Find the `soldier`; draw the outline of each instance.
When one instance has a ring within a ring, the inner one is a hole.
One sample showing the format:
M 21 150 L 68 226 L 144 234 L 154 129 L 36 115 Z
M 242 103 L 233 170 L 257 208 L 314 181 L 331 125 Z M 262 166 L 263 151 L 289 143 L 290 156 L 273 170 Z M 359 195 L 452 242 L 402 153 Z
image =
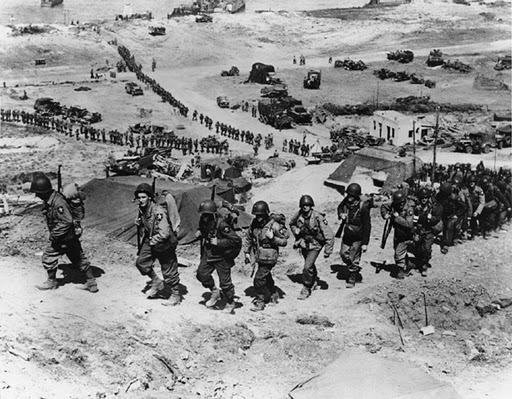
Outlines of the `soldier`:
M 398 190 L 393 193 L 392 203 L 383 204 L 381 207 L 381 214 L 384 219 L 391 219 L 391 224 L 394 229 L 394 254 L 395 264 L 397 268 L 397 273 L 396 278 L 403 279 L 407 276 L 409 269 L 407 253 L 413 239 L 414 213 L 414 203 L 407 199 L 405 192 Z
M 413 237 L 414 247 L 413 251 L 416 259 L 416 266 L 423 277 L 427 277 L 427 271 L 432 254 L 432 246 L 435 238 L 443 229 L 442 214 L 443 216 L 442 206 L 433 200 L 430 190 L 425 187 L 421 187 L 417 193 L 418 201 L 414 208 L 414 232 Z
M 85 275 L 86 279 L 86 283 L 80 288 L 93 293 L 98 292 L 96 280 L 90 267 L 90 263 L 83 251 L 79 238 L 76 233 L 70 206 L 64 197 L 60 192 L 53 190 L 50 180 L 44 174 L 35 175 L 29 190 L 37 195 L 36 196 L 44 201 L 46 220 L 50 235 L 50 242 L 43 251 L 42 261 L 43 265 L 47 272 L 48 276 L 47 280 L 40 285 L 35 286 L 40 290 L 50 290 L 59 288 L 56 276 L 59 257 L 65 254 L 69 258 L 73 265 L 78 267 Z
M 298 299 L 303 300 L 308 298 L 316 287 L 318 274 L 315 262 L 321 251 L 324 247 L 324 258 L 328 258 L 332 254 L 334 243 L 334 234 L 332 230 L 329 226 L 323 214 L 313 210 L 314 204 L 313 198 L 308 195 L 304 195 L 300 198 L 299 205 L 300 209 L 292 218 L 290 222 L 290 228 L 296 240 L 293 248 L 300 248 L 300 250 L 305 262 L 303 272 L 303 286 Z
M 472 208 L 472 214 L 468 215 L 469 223 L 470 234 L 468 238 L 471 241 L 478 232 L 478 226 L 481 214 L 484 208 L 485 204 L 485 195 L 482 189 L 478 186 L 476 184 L 477 179 L 475 175 L 470 175 L 468 178 L 468 192 L 469 198 L 471 202 Z
M 205 200 L 200 204 L 199 211 L 200 215 L 199 228 L 196 233 L 196 237 L 201 239 L 201 257 L 196 276 L 203 286 L 211 290 L 211 298 L 204 304 L 209 308 L 213 308 L 221 298 L 221 290 L 226 300 L 226 304 L 224 310 L 228 313 L 233 313 L 235 306 L 234 298 L 235 292 L 231 277 L 231 269 L 234 265 L 234 260 L 241 249 L 242 241 L 233 228 L 232 223 L 227 219 L 220 217 L 217 211 L 217 204 L 212 200 Z M 218 275 L 220 290 L 216 287 L 212 274 L 216 270 Z
M 459 219 L 463 217 L 467 209 L 463 199 L 459 195 L 454 193 L 452 184 L 448 182 L 443 182 L 440 187 L 439 192 L 436 196 L 437 202 L 442 206 L 443 214 L 443 236 L 441 248 L 441 252 L 444 254 L 448 253 L 448 247 L 453 246 L 455 238 L 458 233 L 457 228 L 459 224 Z
M 371 230 L 370 207 L 369 202 L 361 198 L 362 190 L 360 185 L 356 183 L 351 183 L 347 188 L 345 197 L 338 207 L 338 217 L 345 226 L 340 250 L 340 254 L 343 261 L 348 267 L 349 273 L 346 282 L 346 288 L 354 288 L 357 279 L 362 280 L 360 273 L 361 269 L 360 264 L 361 254 L 367 251 Z
M 289 235 L 284 223 L 279 223 L 271 217 L 268 205 L 265 201 L 257 201 L 252 208 L 252 213 L 255 217 L 252 222 L 248 232 L 245 237 L 243 249 L 245 254 L 245 263 L 251 263 L 251 252 L 253 252 L 255 260 L 258 266 L 254 279 L 253 285 L 257 293 L 253 305 L 252 311 L 260 311 L 264 310 L 266 302 L 277 303 L 279 296 L 272 275 L 272 269 L 277 262 L 279 254 L 279 247 L 286 247 Z
M 180 304 L 181 300 L 179 289 L 180 282 L 176 252 L 177 238 L 169 223 L 167 213 L 164 208 L 154 202 L 154 195 L 152 187 L 146 183 L 140 183 L 133 194 L 139 205 L 139 212 L 136 221 L 139 247 L 136 266 L 142 275 L 148 275 L 151 279 L 150 286 L 143 290 L 149 299 L 168 297 L 168 301 L 165 305 L 174 306 Z M 157 258 L 160 264 L 163 280 L 158 276 L 154 269 L 154 264 Z

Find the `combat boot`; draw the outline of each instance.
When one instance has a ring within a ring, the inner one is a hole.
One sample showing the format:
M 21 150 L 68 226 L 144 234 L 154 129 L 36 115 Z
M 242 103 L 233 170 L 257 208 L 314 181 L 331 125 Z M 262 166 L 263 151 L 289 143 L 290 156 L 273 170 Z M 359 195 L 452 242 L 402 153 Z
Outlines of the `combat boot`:
M 35 287 L 40 290 L 50 290 L 57 289 L 58 285 L 56 277 L 56 270 L 48 270 L 47 272 L 48 276 L 47 280 L 41 284 L 40 285 L 36 285 Z
M 223 310 L 224 313 L 233 314 L 234 314 L 235 304 L 235 302 L 233 301 L 229 302 L 227 302 Z
M 403 268 L 399 268 L 397 274 L 396 278 L 402 280 L 407 276 L 407 273 L 405 269 Z
M 164 289 L 164 284 L 163 282 L 156 273 L 153 268 L 149 274 L 150 279 L 151 277 L 151 287 L 146 293 L 148 299 L 152 299 L 157 298 L 160 291 Z
M 205 306 L 209 308 L 214 307 L 221 297 L 221 291 L 218 289 L 214 287 L 211 291 L 211 296 L 209 300 L 207 302 L 206 300 Z
M 356 272 L 350 272 L 348 277 L 346 281 L 346 288 L 352 288 L 355 286 L 356 282 Z
M 178 287 L 174 287 L 170 289 L 170 295 L 168 300 L 162 303 L 162 305 L 167 306 L 176 306 L 180 304 L 181 302 L 181 296 Z
M 91 269 L 88 269 L 85 274 L 86 274 L 86 279 L 87 277 L 86 283 L 81 286 L 78 287 L 79 289 L 86 290 L 92 293 L 94 293 L 98 292 L 98 289 L 95 277 L 94 276 Z
M 262 311 L 265 309 L 265 305 L 264 301 L 260 300 L 261 299 L 257 299 L 253 301 L 253 306 L 251 309 L 251 311 L 258 312 L 258 311 Z
M 305 286 L 304 285 L 297 299 L 302 300 L 303 300 L 307 299 L 310 295 L 310 293 L 311 293 L 309 288 Z

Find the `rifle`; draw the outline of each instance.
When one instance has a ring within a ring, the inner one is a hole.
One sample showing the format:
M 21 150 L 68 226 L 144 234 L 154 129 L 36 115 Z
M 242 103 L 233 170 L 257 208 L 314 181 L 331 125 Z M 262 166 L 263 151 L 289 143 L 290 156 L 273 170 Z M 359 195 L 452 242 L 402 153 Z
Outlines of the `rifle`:
M 345 218 L 341 223 L 338 229 L 335 234 L 336 239 L 337 238 L 341 238 L 343 230 L 346 224 L 347 220 L 347 218 Z
M 209 198 L 213 201 L 215 200 L 216 192 L 216 185 L 213 185 L 211 194 L 211 198 Z
M 383 249 L 385 248 L 386 242 L 392 228 L 391 217 L 387 219 L 386 220 L 383 232 L 380 248 Z
M 58 188 L 58 192 L 62 192 L 62 175 L 61 171 L 62 165 L 58 165 L 58 169 L 57 176 L 58 182 L 57 184 Z
M 152 188 L 153 196 L 156 197 L 156 177 L 153 177 L 152 186 Z
M 137 254 L 138 256 L 142 247 L 141 235 L 140 233 L 141 227 L 139 223 L 137 226 L 136 232 L 137 231 Z M 140 209 L 139 207 L 139 220 L 141 219 L 140 216 L 141 216 Z

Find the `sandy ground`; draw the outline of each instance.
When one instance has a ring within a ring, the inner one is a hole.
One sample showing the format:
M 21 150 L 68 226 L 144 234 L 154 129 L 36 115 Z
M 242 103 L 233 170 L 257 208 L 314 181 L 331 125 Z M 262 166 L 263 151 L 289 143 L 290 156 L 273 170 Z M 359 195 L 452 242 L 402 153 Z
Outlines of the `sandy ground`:
M 184 302 L 176 309 L 165 308 L 157 301 L 147 301 L 140 291 L 146 281 L 136 273 L 134 247 L 110 240 L 93 231 L 86 231 L 83 241 L 98 276 L 100 291 L 96 296 L 74 289 L 80 281 L 63 258 L 61 268 L 62 288 L 53 292 L 40 292 L 31 288 L 45 276 L 38 257 L 47 237 L 42 217 L 1 217 L 0 270 L 0 316 L 0 336 L 7 349 L 0 352 L 0 398 L 160 398 L 169 397 L 169 373 L 153 354 L 164 354 L 175 362 L 187 379 L 173 387 L 172 398 L 284 398 L 293 386 L 318 372 L 346 348 L 357 347 L 391 358 L 410 361 L 440 380 L 450 383 L 465 399 L 506 398 L 512 387 L 510 309 L 481 318 L 471 304 L 512 296 L 510 231 L 455 247 L 445 256 L 435 247 L 432 272 L 426 280 L 417 275 L 403 282 L 394 281 L 385 270 L 377 274 L 369 262 L 393 259 L 390 245 L 383 251 L 378 248 L 382 225 L 375 209 L 371 247 L 363 260 L 363 284 L 346 291 L 339 254 L 318 263 L 323 286 L 306 302 L 297 301 L 301 260 L 289 244 L 274 272 L 282 296 L 280 304 L 257 314 L 249 311 L 253 291 L 249 268 L 238 261 L 233 273 L 239 304 L 234 317 L 202 307 L 204 290 L 195 279 L 194 267 L 181 268 Z M 473 84 L 480 75 L 511 84 L 511 71 L 494 71 L 497 58 L 511 51 L 510 4 L 474 3 L 468 6 L 436 1 L 358 12 L 345 12 L 337 19 L 306 16 L 297 12 L 246 13 L 235 16 L 215 15 L 213 24 L 195 24 L 193 17 L 160 22 L 167 27 L 167 36 L 153 37 L 147 34 L 148 21 L 105 23 L 99 35 L 89 27 L 79 31 L 74 27 L 50 26 L 46 34 L 13 36 L 7 27 L 0 27 L 1 80 L 8 86 L 1 89 L 1 107 L 32 110 L 35 98 L 49 96 L 66 105 L 79 105 L 104 116 L 96 127 L 123 131 L 136 122 L 160 124 L 194 138 L 209 134 L 203 126 L 175 114 L 146 87 L 144 97 L 128 97 L 123 83 L 137 80 L 130 72 L 90 81 L 89 70 L 117 63 L 117 48 L 107 43 L 114 39 L 128 47 L 149 74 L 185 104 L 223 122 L 264 135 L 273 131 L 277 149 L 284 138 L 302 139 L 305 132 L 308 143 L 330 144 L 328 131 L 335 126 L 353 125 L 364 131 L 369 121 L 362 117 L 329 118 L 326 123 L 279 132 L 238 110 L 218 109 L 215 96 L 227 95 L 232 103 L 258 100 L 260 85 L 243 84 L 253 62 L 271 62 L 294 94 L 308 107 L 329 102 L 344 105 L 377 100 L 383 102 L 410 95 L 428 95 L 436 102 L 484 105 L 485 112 L 441 115 L 444 122 L 461 128 L 490 122 L 493 112 L 510 110 L 510 90 L 478 90 Z M 34 170 L 55 171 L 58 164 L 64 165 L 65 179 L 83 183 L 102 174 L 108 155 L 120 156 L 127 148 L 74 140 L 52 132 L 3 123 L 0 132 L 0 173 L 10 195 L 22 194 L 23 174 Z M 313 193 L 318 209 L 326 213 L 330 224 L 336 226 L 335 211 L 340 195 L 321 183 L 338 165 L 305 166 L 304 159 L 283 152 L 279 156 L 296 160 L 297 168 L 289 172 L 277 171 L 272 179 L 254 179 L 253 200 L 268 199 L 272 209 L 291 217 L 301 193 Z M 406 344 L 402 346 L 388 306 L 382 299 L 389 292 L 411 298 L 424 291 L 431 300 L 430 314 L 437 333 L 427 338 L 417 333 L 423 316 L 421 305 L 402 304 L 410 316 L 402 333 Z M 459 154 L 446 147 L 437 155 L 440 163 L 468 162 L 497 168 L 511 165 L 510 148 L 484 155 Z M 432 90 L 405 83 L 377 81 L 372 72 L 382 67 L 415 72 L 438 83 Z M 475 69 L 467 75 L 435 68 L 426 68 L 423 62 L 431 49 L 440 47 L 447 56 L 471 64 Z M 327 64 L 327 57 L 365 60 L 371 67 L 363 72 L 336 70 Z M 318 91 L 303 90 L 301 83 L 308 67 L 322 68 L 322 88 Z M 416 60 L 407 66 L 386 61 L 385 52 L 400 48 L 413 49 Z M 326 317 L 335 326 L 301 325 L 295 321 L 302 316 Z M 253 153 L 249 145 L 230 140 L 231 156 Z M 179 247 L 180 256 L 198 262 L 196 246 Z M 240 68 L 241 77 L 221 78 L 219 73 L 235 64 Z M 292 66 L 292 56 L 306 55 L 307 67 Z M 45 56 L 48 66 L 34 70 L 33 59 Z M 418 149 L 417 156 L 430 163 L 432 150 Z M 152 109 L 152 118 L 139 118 L 139 108 Z M 275 151 L 273 147 L 257 156 L 262 161 Z M 157 58 L 157 71 L 150 73 L 151 58 Z M 85 93 L 73 90 L 81 85 L 93 89 Z M 25 89 L 30 100 L 19 100 Z

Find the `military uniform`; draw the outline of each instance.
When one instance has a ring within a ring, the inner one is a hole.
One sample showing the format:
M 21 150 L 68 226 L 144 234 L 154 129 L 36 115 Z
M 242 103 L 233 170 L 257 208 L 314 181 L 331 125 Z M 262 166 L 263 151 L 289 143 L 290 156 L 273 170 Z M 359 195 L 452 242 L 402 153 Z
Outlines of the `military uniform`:
M 362 251 L 362 246 L 368 245 L 371 231 L 371 224 L 369 203 L 362 198 L 352 203 L 349 202 L 347 196 L 338 207 L 338 217 L 342 219 L 342 215 L 346 215 L 346 222 L 340 250 L 340 255 L 343 261 L 348 267 L 350 273 L 358 273 L 361 269 L 360 262 Z
M 414 246 L 413 250 L 416 260 L 416 266 L 423 276 L 426 276 L 429 263 L 432 256 L 432 247 L 435 238 L 443 229 L 443 222 L 442 218 L 443 214 L 442 206 L 430 198 L 426 204 L 419 202 L 414 208 L 414 232 L 413 236 Z
M 413 241 L 414 213 L 414 202 L 408 199 L 401 210 L 397 211 L 398 216 L 391 216 L 395 210 L 391 203 L 381 205 L 381 215 L 385 218 L 387 214 L 391 219 L 392 226 L 394 229 L 394 239 L 393 243 L 394 247 L 394 256 L 395 264 L 398 270 L 398 277 L 404 277 L 408 269 L 408 261 L 407 254 Z
M 150 200 L 145 208 L 139 208 L 138 225 L 138 232 L 141 238 L 141 246 L 136 261 L 136 266 L 142 275 L 150 276 L 154 275 L 154 263 L 158 258 L 161 268 L 164 284 L 164 288 L 156 281 L 153 285 L 156 291 L 161 291 L 165 288 L 164 295 L 179 296 L 179 290 L 178 286 L 180 281 L 178 269 L 178 263 L 175 249 L 177 245 L 177 239 L 169 223 L 165 209 Z
M 317 258 L 324 247 L 324 256 L 328 257 L 332 254 L 334 243 L 334 234 L 331 228 L 329 227 L 324 215 L 312 209 L 308 215 L 305 215 L 300 211 L 293 216 L 290 222 L 290 227 L 292 232 L 297 240 L 295 246 L 299 247 L 305 262 L 303 272 L 303 285 L 310 292 L 316 282 L 318 275 L 315 263 Z
M 71 210 L 66 200 L 62 194 L 54 190 L 45 204 L 45 211 L 47 224 L 50 234 L 50 244 L 44 249 L 42 259 L 43 265 L 47 271 L 56 270 L 60 256 L 65 254 L 71 261 L 74 266 L 78 266 L 82 272 L 87 273 L 90 269 L 90 264 L 81 246 L 79 239 L 76 235 Z
M 262 304 L 269 300 L 276 302 L 278 297 L 274 281 L 272 275 L 272 269 L 277 262 L 279 254 L 279 247 L 286 247 L 289 234 L 286 227 L 275 221 L 272 217 L 268 216 L 259 223 L 256 217 L 252 222 L 248 232 L 244 239 L 243 251 L 247 255 L 254 251 L 255 261 L 258 266 L 254 279 L 253 284 L 256 291 L 256 301 Z
M 213 271 L 217 271 L 220 287 L 228 303 L 233 303 L 235 292 L 231 277 L 231 269 L 234 265 L 236 256 L 232 256 L 234 252 L 239 251 L 241 246 L 241 239 L 235 231 L 232 225 L 217 215 L 213 218 L 206 218 L 204 214 L 200 217 L 198 235 L 201 239 L 201 257 L 196 276 L 203 286 L 213 291 L 215 290 L 215 282 L 212 276 Z

